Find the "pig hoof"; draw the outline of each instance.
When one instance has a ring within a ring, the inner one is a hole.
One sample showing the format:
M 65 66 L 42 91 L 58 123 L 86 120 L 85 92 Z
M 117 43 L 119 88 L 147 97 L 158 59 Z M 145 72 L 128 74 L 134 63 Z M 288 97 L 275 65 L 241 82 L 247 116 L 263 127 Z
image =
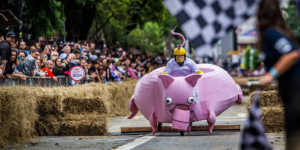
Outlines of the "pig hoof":
M 242 104 L 242 98 L 239 97 L 238 100 L 237 99 L 235 103 L 238 104 Z
M 184 131 L 180 131 L 180 135 L 183 136 L 184 136 Z
M 212 131 L 213 127 L 209 126 L 209 131 L 211 135 L 212 133 Z
M 155 128 L 152 132 L 153 136 L 157 131 Z

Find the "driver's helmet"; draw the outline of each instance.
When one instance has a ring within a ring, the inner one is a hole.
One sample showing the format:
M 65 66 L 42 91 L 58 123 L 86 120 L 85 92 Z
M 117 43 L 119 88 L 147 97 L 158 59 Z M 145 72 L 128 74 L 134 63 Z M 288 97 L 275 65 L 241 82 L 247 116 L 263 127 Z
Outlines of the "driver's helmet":
M 177 48 L 174 49 L 174 51 L 173 55 L 176 61 L 176 62 L 180 63 L 184 62 L 184 61 L 186 57 L 186 50 L 182 47 L 180 46 L 182 45 L 178 45 Z

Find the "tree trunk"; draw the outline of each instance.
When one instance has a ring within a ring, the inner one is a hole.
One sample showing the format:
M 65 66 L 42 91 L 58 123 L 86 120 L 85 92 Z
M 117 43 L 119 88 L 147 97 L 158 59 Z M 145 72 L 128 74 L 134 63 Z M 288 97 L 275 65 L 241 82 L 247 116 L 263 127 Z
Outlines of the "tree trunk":
M 167 37 L 166 35 L 166 50 L 165 55 L 166 57 L 170 57 L 171 56 L 172 48 L 172 36 L 170 33 Z

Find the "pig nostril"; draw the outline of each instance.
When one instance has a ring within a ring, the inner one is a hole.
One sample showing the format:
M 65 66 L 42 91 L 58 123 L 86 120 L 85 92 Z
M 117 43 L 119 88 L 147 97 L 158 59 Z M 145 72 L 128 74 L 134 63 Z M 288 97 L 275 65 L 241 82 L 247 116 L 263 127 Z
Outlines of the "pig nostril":
M 170 113 L 173 113 L 173 110 L 170 110 Z
M 193 111 L 190 111 L 190 113 L 193 113 Z

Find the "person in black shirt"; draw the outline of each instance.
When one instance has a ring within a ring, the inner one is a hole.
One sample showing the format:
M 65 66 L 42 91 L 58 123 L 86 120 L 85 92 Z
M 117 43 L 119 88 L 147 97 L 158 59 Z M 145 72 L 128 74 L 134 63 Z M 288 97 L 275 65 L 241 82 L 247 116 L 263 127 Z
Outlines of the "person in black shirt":
M 12 33 L 11 31 L 6 34 L 6 40 L 2 41 L 0 44 L 0 50 L 1 62 L 0 69 L 5 71 L 1 71 L 3 72 L 3 76 L 6 76 L 8 72 L 11 72 L 12 68 L 11 56 L 12 53 L 11 46 L 15 41 L 15 36 L 16 36 L 13 31 Z
M 259 82 L 261 85 L 265 85 L 269 83 L 274 79 L 278 78 L 278 90 L 283 102 L 284 106 L 285 122 L 286 144 L 286 149 L 291 150 L 300 150 L 300 91 L 300 64 L 298 44 L 291 30 L 285 21 L 281 12 L 280 6 L 278 0 L 263 0 L 260 4 L 258 10 L 257 16 L 259 28 L 259 38 L 258 45 L 260 52 L 260 59 L 264 62 L 267 73 Z

